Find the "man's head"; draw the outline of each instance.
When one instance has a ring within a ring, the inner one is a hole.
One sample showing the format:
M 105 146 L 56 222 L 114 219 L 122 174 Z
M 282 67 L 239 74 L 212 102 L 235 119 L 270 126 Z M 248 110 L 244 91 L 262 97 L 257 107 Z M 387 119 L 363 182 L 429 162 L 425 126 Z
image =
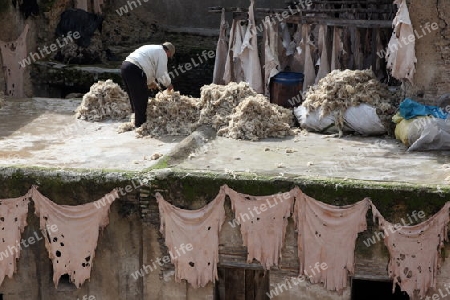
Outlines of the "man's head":
M 173 57 L 173 56 L 175 53 L 175 48 L 173 44 L 169 42 L 165 42 L 164 44 L 163 42 L 163 47 L 167 54 L 169 58 Z

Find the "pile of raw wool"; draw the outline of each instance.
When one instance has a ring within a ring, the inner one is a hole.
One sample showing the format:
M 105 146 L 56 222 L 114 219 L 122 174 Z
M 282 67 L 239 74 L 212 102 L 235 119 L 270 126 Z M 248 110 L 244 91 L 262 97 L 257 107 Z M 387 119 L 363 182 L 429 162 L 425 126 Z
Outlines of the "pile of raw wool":
M 81 104 L 76 110 L 76 118 L 89 121 L 99 121 L 106 118 L 119 119 L 127 118 L 131 113 L 131 108 L 128 97 L 125 91 L 122 90 L 119 85 L 115 83 L 110 79 L 103 81 L 99 81 L 91 86 L 89 92 L 84 95 Z
M 293 135 L 292 127 L 294 118 L 292 111 L 272 103 L 271 104 L 265 96 L 257 94 L 259 95 L 248 97 L 238 104 L 230 118 L 229 126 L 223 128 L 218 131 L 218 135 L 236 139 L 258 140 L 262 138 L 277 137 L 284 137 L 289 135 Z
M 248 97 L 258 95 L 246 82 L 235 83 L 237 82 L 231 82 L 227 85 L 218 85 L 214 84 L 206 85 L 201 88 L 201 93 L 200 104 L 201 108 L 200 117 L 198 123 L 201 124 L 210 124 L 214 129 L 218 130 L 228 125 L 233 109 L 243 100 Z
M 312 85 L 305 94 L 305 101 L 301 104 L 310 111 L 314 111 L 322 107 L 321 118 L 331 113 L 335 113 L 337 128 L 343 128 L 344 124 L 344 114 L 348 107 L 355 106 L 364 103 L 375 107 L 379 116 L 384 115 L 388 115 L 390 119 L 395 113 L 397 104 L 399 100 L 397 95 L 389 91 L 387 85 L 380 82 L 375 76 L 372 70 L 334 70 L 319 81 L 317 85 Z
M 200 112 L 199 99 L 182 95 L 178 92 L 168 92 L 167 90 L 157 94 L 154 98 L 149 98 L 147 109 L 147 122 L 141 125 L 136 131 L 138 137 L 148 136 L 157 137 L 163 135 L 189 135 L 196 127 Z

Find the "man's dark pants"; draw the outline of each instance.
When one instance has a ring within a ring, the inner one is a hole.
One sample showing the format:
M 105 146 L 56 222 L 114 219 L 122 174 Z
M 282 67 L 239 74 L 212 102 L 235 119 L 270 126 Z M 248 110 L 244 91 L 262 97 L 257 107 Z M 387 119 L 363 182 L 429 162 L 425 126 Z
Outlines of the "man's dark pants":
M 121 68 L 121 74 L 126 90 L 129 97 L 132 110 L 135 114 L 135 127 L 139 127 L 146 122 L 146 114 L 148 98 L 149 94 L 147 84 L 147 79 L 145 73 L 139 67 L 132 63 L 127 61 L 123 61 Z

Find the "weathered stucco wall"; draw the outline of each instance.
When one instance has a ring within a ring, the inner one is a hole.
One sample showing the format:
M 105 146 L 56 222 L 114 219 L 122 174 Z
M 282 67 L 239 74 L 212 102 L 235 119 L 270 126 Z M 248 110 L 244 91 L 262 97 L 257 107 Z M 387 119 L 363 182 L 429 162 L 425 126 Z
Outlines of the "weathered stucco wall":
M 448 22 L 448 17 L 450 13 L 450 2 L 445 0 L 431 1 L 419 1 L 411 0 L 406 3 L 408 3 L 411 20 L 414 28 L 417 32 L 416 37 L 418 37 L 416 42 L 417 72 L 415 76 L 415 81 L 416 87 L 410 90 L 412 95 L 418 95 L 418 100 L 426 104 L 435 105 L 438 99 L 442 94 L 450 92 L 450 28 Z M 426 28 L 427 24 L 436 23 L 439 25 L 439 29 L 430 31 Z
M 202 207 L 216 196 L 220 186 L 226 184 L 237 191 L 255 195 L 268 195 L 289 190 L 296 184 L 307 194 L 327 203 L 341 205 L 354 203 L 369 196 L 388 221 L 398 222 L 413 211 L 423 210 L 427 218 L 439 210 L 448 199 L 433 188 L 380 185 L 369 185 L 323 181 L 254 179 L 245 177 L 235 178 L 228 176 L 208 174 L 198 175 L 183 173 L 173 173 L 151 181 L 147 187 L 131 191 L 111 205 L 110 223 L 100 236 L 90 280 L 77 290 L 72 284 L 62 284 L 57 291 L 52 282 L 52 266 L 43 242 L 38 242 L 22 250 L 17 272 L 12 279 L 6 279 L 0 289 L 5 299 L 56 300 L 81 298 L 85 295 L 92 295 L 99 299 L 193 299 L 213 300 L 217 289 L 212 283 L 203 288 L 194 289 L 185 282 L 179 283 L 174 282 L 174 269 L 172 263 L 166 263 L 153 270 L 148 269 L 137 279 L 131 275 L 169 254 L 159 231 L 159 215 L 154 193 L 158 191 L 175 205 L 185 209 L 196 209 Z M 133 182 L 126 176 L 117 176 L 113 174 L 75 175 L 68 177 L 60 173 L 32 172 L 16 172 L 0 176 L 0 199 L 23 195 L 32 184 L 39 183 L 41 192 L 56 203 L 74 205 L 93 201 L 98 199 L 115 187 L 124 188 Z M 367 216 L 368 230 L 358 236 L 356 250 L 356 277 L 374 280 L 387 280 L 386 266 L 388 261 L 388 253 L 381 240 L 369 247 L 364 244 L 365 240 L 373 236 L 375 230 L 370 211 Z M 234 219 L 229 200 L 225 201 L 226 218 L 220 234 L 220 268 L 233 268 L 263 270 L 258 263 L 246 264 L 246 250 L 243 246 L 239 228 L 231 226 L 228 222 Z M 292 217 L 288 225 L 285 244 L 279 269 L 274 268 L 268 272 L 270 288 L 274 289 L 298 274 L 297 240 Z M 305 299 L 314 300 L 351 299 L 351 288 L 345 289 L 343 296 L 324 290 L 322 286 L 303 282 L 289 288 L 274 299 Z M 38 228 L 38 221 L 31 204 L 28 218 L 29 224 L 22 237 L 31 237 Z M 438 288 L 445 289 L 445 284 L 450 283 L 450 263 L 446 261 L 438 278 Z M 447 258 L 450 248 L 448 244 L 444 254 Z M 429 291 L 429 296 L 433 295 L 436 291 Z
M 17 271 L 12 279 L 5 279 L 0 289 L 0 294 L 4 294 L 4 299 L 18 300 L 29 299 L 37 300 L 52 299 L 66 300 L 81 299 L 85 295 L 92 295 L 97 300 L 122 299 L 142 299 L 143 290 L 142 283 L 131 278 L 131 273 L 139 267 L 142 257 L 142 225 L 137 205 L 129 202 L 135 200 L 136 192 L 115 201 L 112 205 L 109 216 L 110 224 L 100 233 L 92 269 L 90 281 L 86 281 L 79 290 L 67 280 L 61 280 L 57 290 L 53 283 L 53 268 L 42 238 L 42 233 L 39 229 L 39 218 L 35 216 L 33 204 L 29 206 L 28 225 L 22 235 L 23 240 L 38 235 L 41 239 L 22 249 Z M 118 181 L 110 183 L 102 183 L 95 180 L 91 181 L 75 177 L 69 183 L 57 178 L 25 176 L 19 172 L 9 178 L 0 176 L 0 199 L 24 195 L 30 186 L 39 182 L 40 192 L 51 200 L 58 204 L 76 205 L 91 202 L 102 197 L 116 186 L 128 186 L 129 181 Z

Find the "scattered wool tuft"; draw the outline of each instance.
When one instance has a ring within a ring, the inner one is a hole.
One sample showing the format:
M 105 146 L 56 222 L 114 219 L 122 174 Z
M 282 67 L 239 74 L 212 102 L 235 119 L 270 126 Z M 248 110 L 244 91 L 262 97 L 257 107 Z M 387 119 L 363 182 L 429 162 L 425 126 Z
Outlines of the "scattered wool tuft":
M 76 110 L 76 118 L 89 121 L 100 121 L 107 118 L 118 119 L 126 119 L 131 113 L 131 108 L 128 97 L 125 91 L 122 90 L 119 85 L 115 83 L 110 79 L 103 81 L 99 81 L 91 86 L 90 91 L 83 96 L 83 99 L 80 105 Z
M 134 122 L 127 122 L 120 125 L 119 126 L 117 131 L 119 134 L 122 133 L 134 130 L 135 128 Z
M 387 85 L 380 82 L 375 76 L 372 70 L 350 70 L 334 70 L 319 81 L 317 85 L 311 86 L 305 94 L 305 100 L 302 105 L 310 111 L 314 111 L 320 108 L 322 109 L 321 118 L 332 113 L 336 113 L 337 127 L 341 129 L 344 127 L 344 114 L 348 107 L 355 106 L 364 103 L 368 104 L 376 108 L 379 116 L 383 123 L 391 118 L 395 113 L 399 98 L 395 93 L 390 92 Z
M 234 82 L 230 82 L 227 86 L 214 84 L 206 85 L 201 88 L 201 95 L 200 102 L 201 108 L 200 117 L 198 123 L 201 124 L 210 124 L 214 129 L 218 130 L 228 125 L 234 108 L 244 99 L 250 96 L 256 96 L 257 94 L 249 85 L 247 82 L 242 82 L 238 83 Z
M 293 135 L 291 128 L 293 126 L 294 119 L 292 111 L 276 104 L 270 103 L 266 97 L 262 95 L 258 95 L 248 97 L 241 102 L 234 110 L 230 118 L 229 126 L 223 128 L 218 131 L 218 135 L 236 139 L 258 140 L 262 138 L 276 137 L 281 138 L 289 135 Z
M 138 137 L 150 136 L 157 137 L 164 135 L 188 135 L 195 130 L 197 122 L 200 112 L 199 99 L 182 95 L 178 92 L 172 92 L 164 91 L 159 93 L 153 98 L 149 98 L 147 109 L 147 121 L 135 130 Z

